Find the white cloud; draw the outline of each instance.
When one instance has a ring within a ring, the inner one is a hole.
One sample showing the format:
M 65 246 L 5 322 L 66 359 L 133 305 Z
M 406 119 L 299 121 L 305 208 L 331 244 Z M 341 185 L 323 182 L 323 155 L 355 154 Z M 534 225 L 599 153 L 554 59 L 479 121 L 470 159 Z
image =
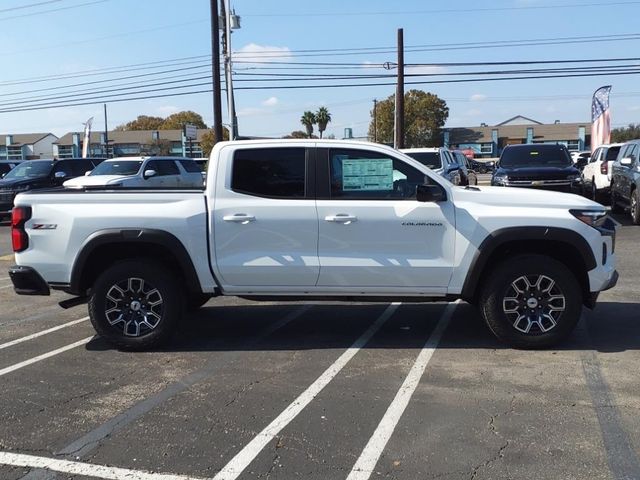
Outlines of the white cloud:
M 411 66 L 405 67 L 405 74 L 422 74 L 427 75 L 425 74 L 433 75 L 442 74 L 447 72 L 446 68 L 440 66 L 424 65 L 419 66 Z
M 233 57 L 234 61 L 241 61 L 244 63 L 269 62 L 276 62 L 291 59 L 292 55 L 290 49 L 287 47 L 278 47 L 274 46 L 260 45 L 253 43 L 249 43 L 233 53 Z
M 157 108 L 156 109 L 156 113 L 161 116 L 165 117 L 178 112 L 181 110 L 177 107 L 172 105 L 167 105 L 165 106 L 161 106 Z
M 481 94 L 474 94 L 470 96 L 470 101 L 475 102 L 480 102 L 485 100 L 488 98 L 487 95 Z
M 279 101 L 277 97 L 273 96 L 263 101 L 262 104 L 264 106 L 268 106 L 268 107 L 277 105 Z

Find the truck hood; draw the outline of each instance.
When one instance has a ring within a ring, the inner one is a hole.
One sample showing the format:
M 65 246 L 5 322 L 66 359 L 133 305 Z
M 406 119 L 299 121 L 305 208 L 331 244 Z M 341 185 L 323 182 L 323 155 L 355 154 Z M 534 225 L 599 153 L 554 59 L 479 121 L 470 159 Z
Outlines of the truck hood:
M 9 189 L 15 187 L 19 187 L 25 185 L 29 185 L 40 180 L 48 178 L 45 176 L 41 177 L 31 177 L 27 179 L 0 179 L 0 189 Z
M 606 208 L 598 203 L 578 195 L 551 191 L 524 188 L 480 186 L 475 188 L 454 187 L 453 194 L 455 202 L 470 202 L 499 207 L 524 207 L 570 209 L 593 209 L 602 210 Z
M 90 186 L 101 186 L 119 184 L 126 180 L 135 177 L 119 175 L 91 175 L 85 176 L 78 177 L 68 180 L 63 183 L 63 186 L 69 188 L 80 188 Z

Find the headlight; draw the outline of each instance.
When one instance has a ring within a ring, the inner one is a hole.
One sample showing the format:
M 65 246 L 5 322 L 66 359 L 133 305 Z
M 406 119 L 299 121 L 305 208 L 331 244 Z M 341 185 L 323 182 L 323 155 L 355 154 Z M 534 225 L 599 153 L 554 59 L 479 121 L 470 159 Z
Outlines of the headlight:
M 599 228 L 606 222 L 607 216 L 607 212 L 603 210 L 570 210 L 569 212 L 576 218 L 586 224 L 595 228 Z
M 494 175 L 492 179 L 492 184 L 499 185 L 504 185 L 506 184 L 508 180 L 508 176 L 505 174 L 502 174 L 498 175 Z
M 30 189 L 30 186 L 28 185 L 21 185 L 23 186 L 19 186 L 11 187 L 11 190 L 16 193 L 26 191 Z
M 575 175 L 571 175 L 567 176 L 567 180 L 572 181 L 577 181 L 581 180 L 581 175 L 579 174 L 573 174 Z

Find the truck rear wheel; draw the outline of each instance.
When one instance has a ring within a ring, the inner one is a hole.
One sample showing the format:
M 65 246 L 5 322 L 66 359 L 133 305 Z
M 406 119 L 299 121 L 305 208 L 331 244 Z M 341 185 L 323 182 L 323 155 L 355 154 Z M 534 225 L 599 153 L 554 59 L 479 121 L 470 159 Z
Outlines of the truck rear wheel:
M 551 347 L 568 337 L 578 322 L 582 311 L 582 294 L 580 286 L 575 276 L 565 265 L 552 258 L 541 255 L 518 255 L 500 264 L 491 273 L 481 294 L 481 308 L 482 314 L 490 330 L 502 341 L 514 347 L 531 349 Z
M 93 286 L 88 305 L 90 319 L 98 334 L 117 347 L 127 350 L 142 350 L 156 347 L 167 341 L 182 315 L 183 307 L 183 297 L 181 289 L 174 276 L 164 268 L 150 261 L 128 260 L 116 264 L 104 271 L 98 278 Z

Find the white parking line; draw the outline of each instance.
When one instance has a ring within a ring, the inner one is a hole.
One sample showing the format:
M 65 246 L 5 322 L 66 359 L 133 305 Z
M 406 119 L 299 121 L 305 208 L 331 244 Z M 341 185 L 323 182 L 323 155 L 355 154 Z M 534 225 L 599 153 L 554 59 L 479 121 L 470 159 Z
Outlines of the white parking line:
M 11 278 L 9 277 L 0 277 L 0 281 L 10 280 L 9 279 Z
M 367 480 L 371 475 L 385 447 L 408 404 L 444 332 L 459 301 L 447 306 L 437 326 L 429 337 L 406 378 L 376 429 L 352 469 L 346 480 Z
M 17 339 L 0 345 L 0 350 L 7 348 L 26 341 L 48 334 L 67 327 L 89 320 L 89 316 L 76 320 L 54 327 L 23 337 Z
M 23 467 L 44 469 L 69 474 L 78 475 L 110 480 L 201 480 L 196 477 L 192 476 L 156 473 L 79 462 L 6 452 L 0 452 L 0 464 Z
M 79 341 L 63 347 L 32 358 L 11 366 L 5 368 L 0 370 L 0 376 L 13 372 L 27 366 L 38 362 L 56 355 L 67 351 L 87 343 L 95 337 L 91 336 Z
M 13 287 L 13 284 L 9 284 L 9 285 L 0 286 L 0 290 L 5 289 L 12 287 Z
M 392 315 L 401 303 L 394 303 L 388 306 L 385 310 L 369 328 L 327 369 L 275 419 L 252 440 L 215 476 L 213 480 L 234 480 L 242 473 L 272 439 L 284 428 L 305 408 L 360 350 Z

